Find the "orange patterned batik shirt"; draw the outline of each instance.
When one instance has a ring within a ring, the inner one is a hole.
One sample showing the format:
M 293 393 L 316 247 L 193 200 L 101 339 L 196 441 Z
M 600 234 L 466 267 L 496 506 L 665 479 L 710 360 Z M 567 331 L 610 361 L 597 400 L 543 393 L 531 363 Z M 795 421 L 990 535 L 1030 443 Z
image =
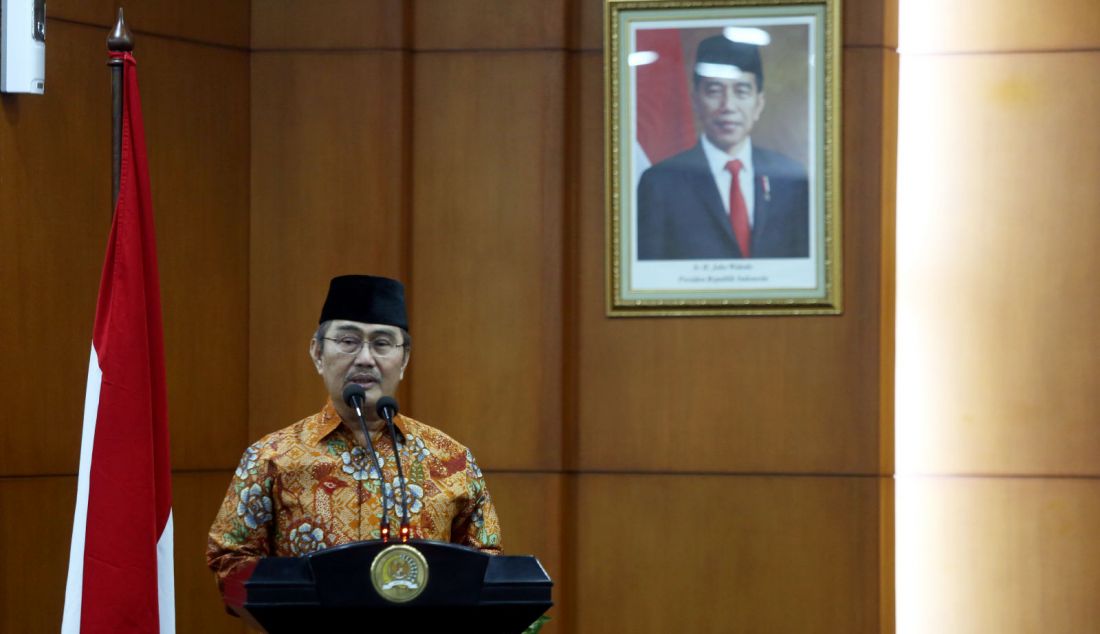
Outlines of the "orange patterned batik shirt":
M 393 536 L 397 537 L 401 510 L 401 488 L 389 433 L 373 433 L 371 437 L 383 473 L 379 475 L 373 461 L 344 425 L 330 400 L 321 412 L 266 436 L 246 449 L 208 536 L 207 563 L 221 581 L 239 565 L 266 556 L 298 556 L 336 545 L 379 538 L 384 499 Z M 469 450 L 442 432 L 401 414 L 394 418 L 398 433 L 398 446 L 406 481 L 411 538 L 458 543 L 493 553 L 500 552 L 500 527 L 483 475 Z

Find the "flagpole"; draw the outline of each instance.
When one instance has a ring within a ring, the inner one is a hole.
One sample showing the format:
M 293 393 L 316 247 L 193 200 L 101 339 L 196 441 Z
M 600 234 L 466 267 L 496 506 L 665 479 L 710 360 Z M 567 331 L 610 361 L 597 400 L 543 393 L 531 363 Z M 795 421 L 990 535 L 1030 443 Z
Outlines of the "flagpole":
M 110 58 L 106 64 L 110 67 L 112 91 L 112 215 L 117 204 L 121 169 L 123 94 L 124 87 L 123 80 L 124 61 L 118 58 Z M 107 47 L 110 52 L 133 52 L 133 37 L 123 18 L 123 9 L 119 7 L 117 20 L 107 39 Z

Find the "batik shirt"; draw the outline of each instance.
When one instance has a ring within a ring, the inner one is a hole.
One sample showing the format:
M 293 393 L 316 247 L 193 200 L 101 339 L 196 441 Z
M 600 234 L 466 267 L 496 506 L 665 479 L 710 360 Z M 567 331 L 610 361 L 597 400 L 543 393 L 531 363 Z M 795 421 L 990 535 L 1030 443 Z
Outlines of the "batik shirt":
M 207 563 L 221 582 L 235 567 L 263 556 L 300 556 L 331 546 L 365 540 L 379 539 L 383 500 L 387 509 L 391 538 L 399 535 L 401 488 L 389 433 L 374 432 L 371 436 L 382 474 L 345 425 L 329 401 L 321 412 L 263 438 L 246 449 L 208 536 Z M 398 433 L 398 447 L 405 476 L 411 538 L 458 543 L 493 553 L 500 551 L 500 531 L 497 516 L 482 474 L 469 450 L 442 432 L 401 414 L 394 418 Z

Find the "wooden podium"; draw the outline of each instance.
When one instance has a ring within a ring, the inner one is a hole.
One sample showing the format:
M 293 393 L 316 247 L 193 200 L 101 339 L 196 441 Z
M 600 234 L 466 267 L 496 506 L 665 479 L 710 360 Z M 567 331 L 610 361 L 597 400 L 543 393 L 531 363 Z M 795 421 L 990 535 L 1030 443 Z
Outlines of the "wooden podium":
M 331 628 L 337 631 L 449 632 L 521 633 L 552 606 L 551 591 L 553 583 L 535 556 L 488 555 L 472 548 L 447 543 L 411 540 L 402 548 L 376 541 L 347 544 L 299 557 L 269 557 L 226 579 L 222 592 L 228 610 L 270 634 L 311 632 Z M 387 566 L 391 571 L 388 582 L 380 584 L 378 578 Z M 413 595 L 387 598 L 383 593 Z M 414 577 L 423 572 L 422 582 Z

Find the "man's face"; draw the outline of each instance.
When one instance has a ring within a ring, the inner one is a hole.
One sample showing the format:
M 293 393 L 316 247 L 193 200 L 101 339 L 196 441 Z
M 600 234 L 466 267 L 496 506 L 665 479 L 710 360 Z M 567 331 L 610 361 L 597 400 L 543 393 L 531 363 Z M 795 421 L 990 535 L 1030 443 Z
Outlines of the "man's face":
M 408 360 L 408 354 L 404 348 L 394 347 L 391 355 L 380 357 L 372 352 L 371 342 L 382 338 L 396 345 L 405 344 L 401 330 L 393 326 L 361 323 L 352 321 L 334 320 L 329 326 L 322 341 L 311 340 L 310 355 L 337 409 L 347 420 L 354 421 L 354 412 L 343 403 L 343 389 L 352 384 L 359 384 L 364 388 L 366 395 L 363 413 L 366 419 L 376 419 L 375 404 L 381 396 L 393 396 L 403 376 Z M 340 344 L 332 339 L 363 340 L 363 347 L 352 355 L 341 351 Z
M 705 77 L 699 79 L 693 92 L 693 105 L 708 140 L 721 150 L 733 154 L 750 134 L 764 107 L 764 93 L 758 90 L 755 73 L 743 73 L 736 79 Z

